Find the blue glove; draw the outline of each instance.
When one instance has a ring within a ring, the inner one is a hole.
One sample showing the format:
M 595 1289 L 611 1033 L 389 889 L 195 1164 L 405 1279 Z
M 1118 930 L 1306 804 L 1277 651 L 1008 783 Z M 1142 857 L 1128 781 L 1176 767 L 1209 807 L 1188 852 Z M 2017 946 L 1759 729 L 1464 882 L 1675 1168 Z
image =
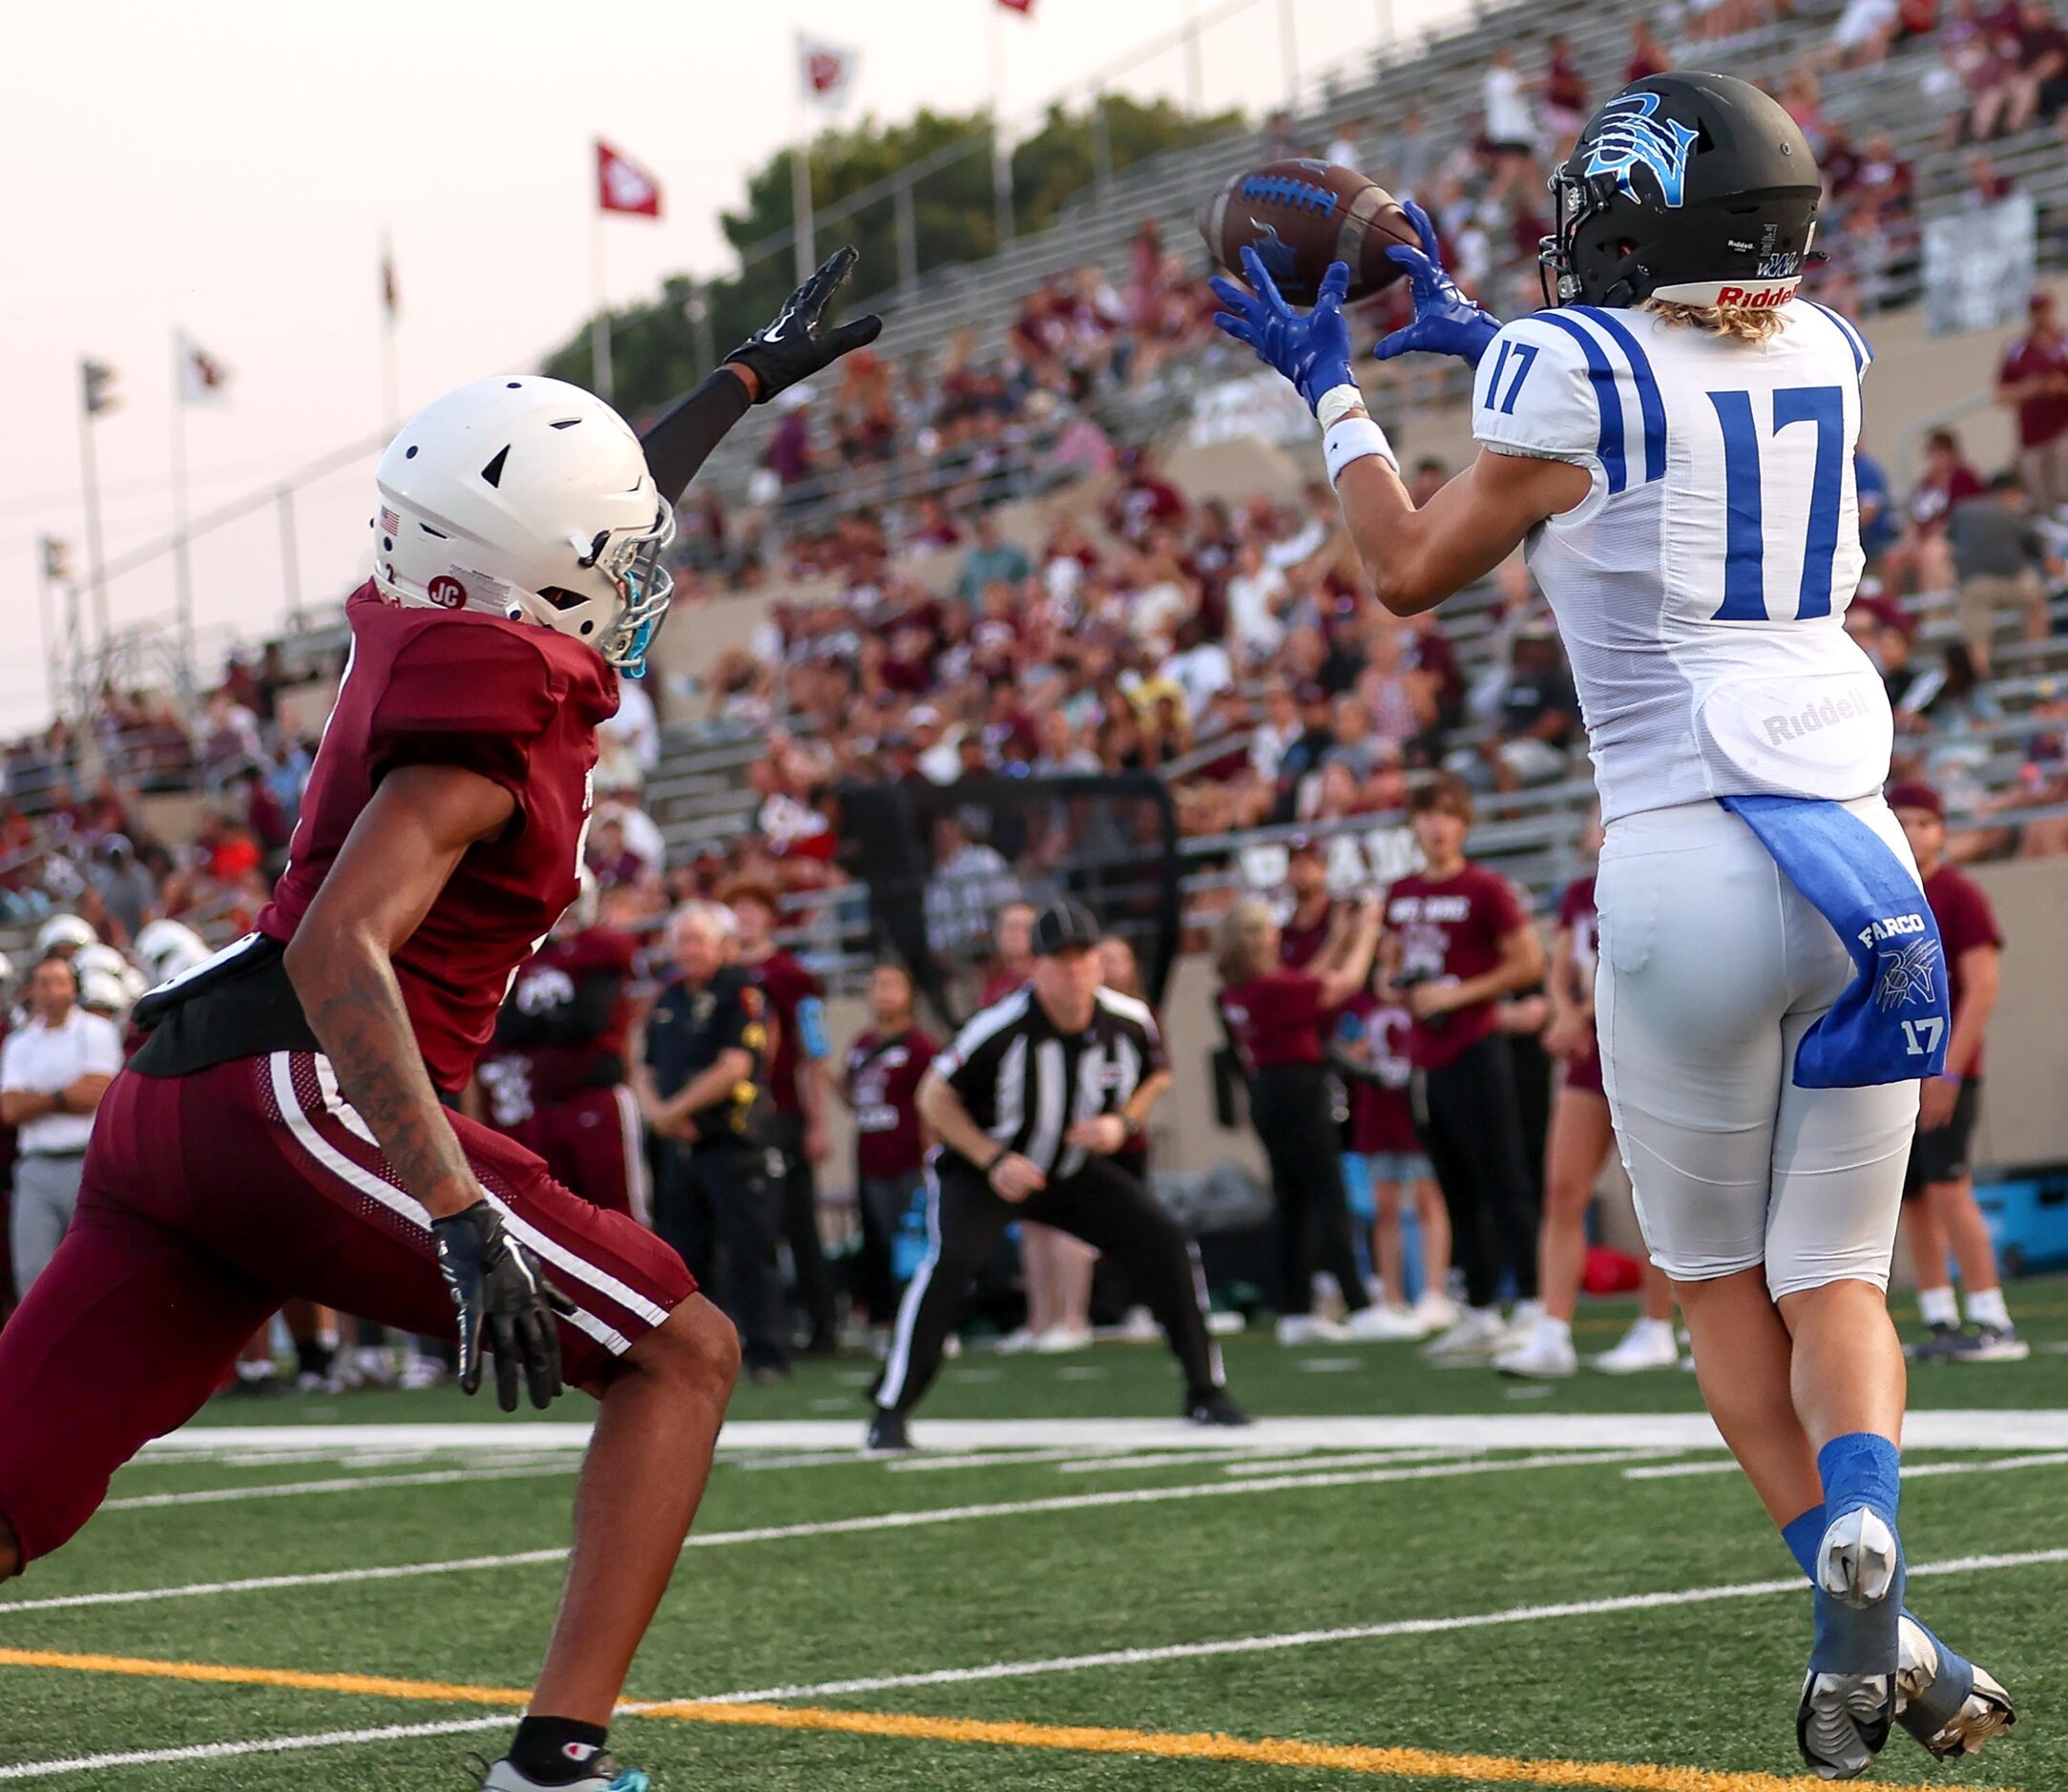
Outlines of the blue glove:
M 1398 244 L 1387 250 L 1388 258 L 1407 269 L 1414 313 L 1413 323 L 1381 340 L 1374 356 L 1381 361 L 1417 351 L 1455 356 L 1474 368 L 1502 323 L 1465 295 L 1441 265 L 1435 231 L 1427 214 L 1411 199 L 1404 201 L 1404 210 L 1414 224 L 1423 246 L 1419 249 Z
M 1339 385 L 1355 384 L 1351 374 L 1348 330 L 1341 309 L 1350 276 L 1347 263 L 1333 262 L 1322 280 L 1313 307 L 1304 315 L 1295 313 L 1282 297 L 1272 278 L 1252 248 L 1241 251 L 1251 292 L 1217 276 L 1210 285 L 1226 309 L 1215 313 L 1214 323 L 1227 334 L 1250 345 L 1261 359 L 1290 380 L 1311 410 L 1325 392 Z

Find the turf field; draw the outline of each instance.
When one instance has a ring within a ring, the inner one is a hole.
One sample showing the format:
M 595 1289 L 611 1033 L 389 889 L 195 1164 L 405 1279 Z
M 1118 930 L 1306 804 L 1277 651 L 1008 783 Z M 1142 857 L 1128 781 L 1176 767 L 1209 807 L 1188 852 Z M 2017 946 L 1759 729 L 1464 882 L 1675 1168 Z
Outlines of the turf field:
M 809 1364 L 784 1387 L 742 1387 L 693 1546 L 638 1663 L 613 1745 L 664 1788 L 1275 1788 L 1377 1782 L 1394 1788 L 1547 1785 L 1703 1792 L 1796 1781 L 1791 1718 L 1808 1636 L 1807 1597 L 1748 1492 L 1703 1430 L 1691 1375 L 1514 1386 L 1478 1371 L 1429 1371 L 1402 1345 L 1280 1350 L 1257 1338 L 1228 1344 L 1231 1387 L 1270 1425 L 1209 1438 L 1174 1423 L 1174 1374 L 1159 1348 L 1114 1344 L 1064 1359 L 963 1358 L 914 1423 L 922 1456 L 893 1464 L 857 1458 L 866 1365 Z M 0 1778 L 115 1791 L 468 1788 L 468 1753 L 495 1754 L 534 1666 L 559 1580 L 584 1403 L 521 1425 L 446 1392 L 231 1402 L 120 1476 L 107 1510 L 71 1550 L 0 1591 Z M 1977 1761 L 1938 1765 L 1898 1734 L 1873 1774 L 1879 1783 L 2068 1787 L 2068 1282 L 2029 1283 L 2014 1304 L 2037 1347 L 2028 1365 L 1919 1368 L 1904 1510 L 1916 1609 L 2011 1686 L 2023 1721 Z M 1583 1315 L 1582 1348 L 1611 1343 L 1627 1312 L 1608 1305 Z

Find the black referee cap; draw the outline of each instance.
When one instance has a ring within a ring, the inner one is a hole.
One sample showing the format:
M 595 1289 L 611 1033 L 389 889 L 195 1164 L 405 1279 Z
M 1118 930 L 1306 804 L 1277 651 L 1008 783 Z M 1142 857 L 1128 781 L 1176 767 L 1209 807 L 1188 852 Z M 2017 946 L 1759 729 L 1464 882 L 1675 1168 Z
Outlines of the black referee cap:
M 1088 908 L 1074 900 L 1062 897 L 1044 905 L 1036 913 L 1032 931 L 1032 953 L 1037 957 L 1053 956 L 1067 950 L 1089 949 L 1096 948 L 1102 936 L 1102 929 Z

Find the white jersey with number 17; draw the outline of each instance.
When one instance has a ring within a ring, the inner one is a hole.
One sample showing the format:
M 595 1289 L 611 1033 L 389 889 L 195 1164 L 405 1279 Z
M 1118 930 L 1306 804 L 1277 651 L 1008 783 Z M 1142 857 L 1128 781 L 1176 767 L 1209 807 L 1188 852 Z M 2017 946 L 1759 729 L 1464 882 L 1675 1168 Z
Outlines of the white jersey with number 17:
M 1836 314 L 1799 300 L 1785 307 L 1781 333 L 1761 344 L 1670 324 L 1654 312 L 1577 306 L 1540 312 L 1505 325 L 1478 364 L 1473 411 L 1478 442 L 1496 451 L 1566 460 L 1590 469 L 1594 488 L 1578 507 L 1539 526 L 1526 546 L 1529 563 L 1557 619 L 1582 706 L 1605 819 L 1730 795 L 1767 794 L 1849 800 L 1877 791 L 1888 776 L 1893 724 L 1881 679 L 1842 622 L 1862 569 L 1852 457 L 1861 417 L 1860 380 L 1871 356 L 1860 333 Z

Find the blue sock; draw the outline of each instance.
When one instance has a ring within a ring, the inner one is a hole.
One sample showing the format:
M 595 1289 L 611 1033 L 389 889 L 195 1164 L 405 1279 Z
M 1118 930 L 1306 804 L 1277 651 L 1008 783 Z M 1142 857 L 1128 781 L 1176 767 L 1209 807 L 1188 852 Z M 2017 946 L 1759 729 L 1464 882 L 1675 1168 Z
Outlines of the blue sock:
M 1826 1507 L 1821 1503 L 1808 1509 L 1780 1529 L 1783 1541 L 1804 1574 L 1814 1583 L 1816 1552 L 1828 1522 Z
M 1866 1506 L 1894 1529 L 1899 1495 L 1900 1478 L 1899 1452 L 1894 1442 L 1870 1432 L 1857 1432 L 1834 1438 L 1818 1452 L 1818 1469 L 1824 1490 L 1826 1511 L 1836 1515 Z

